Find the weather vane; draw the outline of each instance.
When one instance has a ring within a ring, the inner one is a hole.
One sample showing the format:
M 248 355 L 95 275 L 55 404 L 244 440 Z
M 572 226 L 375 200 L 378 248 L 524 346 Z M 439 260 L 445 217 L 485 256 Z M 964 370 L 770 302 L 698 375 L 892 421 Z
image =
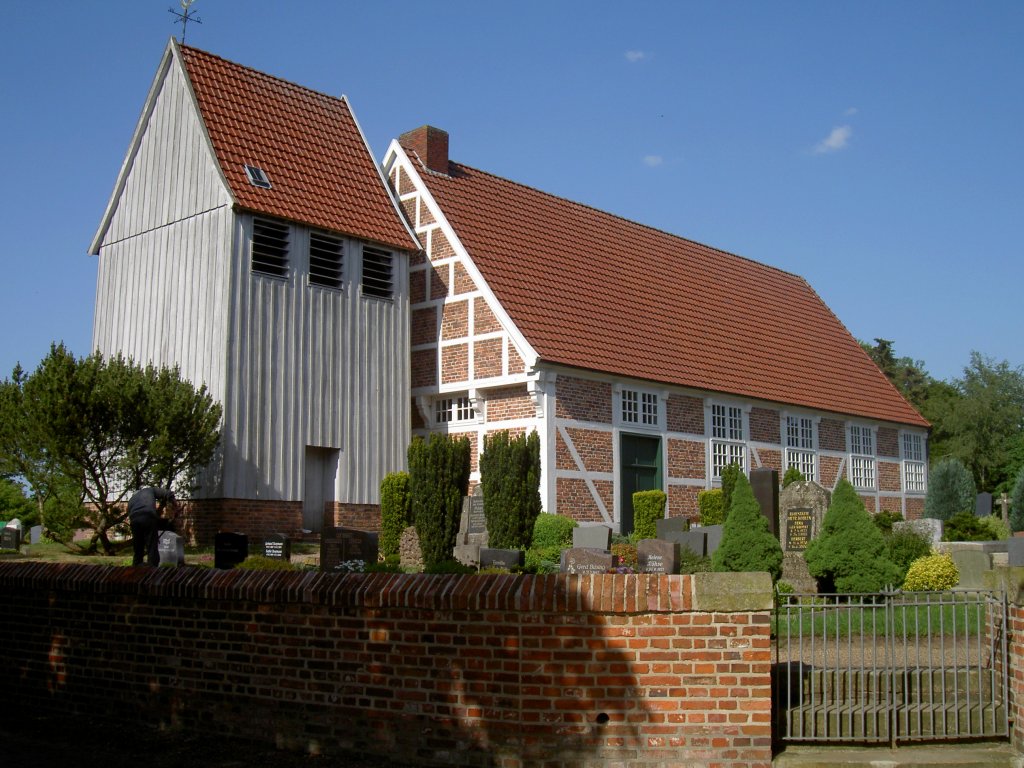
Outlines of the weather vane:
M 178 17 L 174 23 L 182 23 L 182 34 L 181 43 L 184 44 L 187 24 L 190 20 L 198 24 L 202 24 L 201 19 L 191 13 L 190 8 L 195 0 L 180 0 L 180 4 L 182 11 L 181 13 L 170 7 L 169 12 Z

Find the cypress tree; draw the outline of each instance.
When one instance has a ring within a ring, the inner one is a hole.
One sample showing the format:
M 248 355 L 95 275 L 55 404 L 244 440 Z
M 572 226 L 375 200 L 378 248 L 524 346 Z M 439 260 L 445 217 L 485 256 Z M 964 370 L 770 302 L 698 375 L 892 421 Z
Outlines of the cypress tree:
M 417 436 L 410 445 L 408 452 L 409 474 L 409 491 L 411 498 L 411 510 L 426 568 L 430 569 L 452 559 L 460 520 L 462 501 L 468 490 L 470 470 L 470 443 L 466 437 L 452 438 L 446 435 L 432 434 L 426 442 Z
M 958 458 L 946 457 L 938 462 L 929 472 L 928 490 L 926 495 L 924 516 L 945 521 L 962 512 L 973 512 L 975 507 L 976 489 L 972 474 Z
M 412 523 L 411 510 L 411 500 L 409 492 L 409 474 L 405 472 L 394 472 L 386 475 L 381 482 L 381 528 L 379 546 L 381 554 L 385 556 L 398 554 L 401 534 Z
M 483 453 L 480 458 L 481 482 L 489 546 L 506 549 L 528 549 L 532 541 L 535 522 L 541 511 L 540 486 L 540 441 L 537 432 L 513 437 L 506 430 L 485 436 Z

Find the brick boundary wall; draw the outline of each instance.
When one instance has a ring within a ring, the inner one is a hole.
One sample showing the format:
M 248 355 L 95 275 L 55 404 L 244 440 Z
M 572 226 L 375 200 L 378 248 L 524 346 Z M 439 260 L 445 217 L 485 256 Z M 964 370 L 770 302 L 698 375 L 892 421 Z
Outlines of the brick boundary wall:
M 1024 751 L 1024 567 L 1000 566 L 985 574 L 985 585 L 987 589 L 1005 590 L 1007 598 L 1007 651 L 1010 731 L 1012 744 L 1019 751 Z
M 768 574 L 477 576 L 230 571 L 193 568 L 162 569 L 0 562 L 0 587 L 6 599 L 0 618 L 0 679 L 7 699 L 26 711 L 132 717 L 149 724 L 243 737 L 321 753 L 352 749 L 418 765 L 497 766 L 771 766 L 770 625 L 771 586 Z

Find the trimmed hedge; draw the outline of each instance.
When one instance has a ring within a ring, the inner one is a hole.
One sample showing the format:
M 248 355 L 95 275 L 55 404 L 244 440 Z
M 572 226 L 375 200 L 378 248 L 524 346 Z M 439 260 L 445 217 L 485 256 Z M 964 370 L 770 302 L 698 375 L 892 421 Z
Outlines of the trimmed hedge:
M 702 526 L 719 525 L 725 521 L 726 516 L 723 493 L 721 489 L 699 490 L 698 497 L 698 506 L 700 523 Z
M 488 546 L 503 549 L 529 549 L 532 540 L 535 521 L 541 512 L 540 483 L 540 442 L 538 432 L 512 437 L 508 431 L 500 431 L 484 437 L 484 450 L 479 459 L 480 477 L 488 536 Z
M 409 474 L 405 472 L 394 472 L 386 475 L 381 482 L 380 496 L 381 500 L 381 529 L 379 541 L 380 554 L 385 557 L 398 553 L 402 532 L 413 523 L 411 512 L 411 496 L 409 490 Z
M 656 520 L 664 519 L 667 496 L 664 491 L 658 490 L 636 491 L 632 497 L 634 513 L 634 536 L 635 540 L 644 539 L 653 539 L 657 537 Z
M 452 560 L 460 522 L 463 496 L 467 496 L 470 472 L 471 449 L 469 440 L 464 437 L 454 438 L 447 435 L 433 434 L 426 441 L 419 437 L 414 439 L 408 448 L 409 480 L 412 513 L 426 569 L 438 568 Z

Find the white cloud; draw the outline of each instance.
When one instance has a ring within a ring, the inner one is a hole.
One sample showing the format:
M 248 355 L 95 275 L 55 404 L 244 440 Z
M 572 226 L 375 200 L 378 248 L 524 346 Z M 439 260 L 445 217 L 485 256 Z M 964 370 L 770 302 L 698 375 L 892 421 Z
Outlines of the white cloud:
M 646 52 L 639 50 L 630 50 L 625 53 L 625 58 L 631 63 L 636 63 L 648 57 Z
M 849 125 L 843 125 L 833 128 L 829 135 L 814 147 L 814 153 L 821 154 L 835 152 L 846 148 L 853 131 Z
M 859 110 L 855 107 L 850 107 L 844 111 L 844 116 L 852 116 L 857 114 Z
M 646 155 L 643 159 L 644 164 L 649 167 L 656 167 L 660 166 L 663 162 L 663 157 L 659 155 Z

